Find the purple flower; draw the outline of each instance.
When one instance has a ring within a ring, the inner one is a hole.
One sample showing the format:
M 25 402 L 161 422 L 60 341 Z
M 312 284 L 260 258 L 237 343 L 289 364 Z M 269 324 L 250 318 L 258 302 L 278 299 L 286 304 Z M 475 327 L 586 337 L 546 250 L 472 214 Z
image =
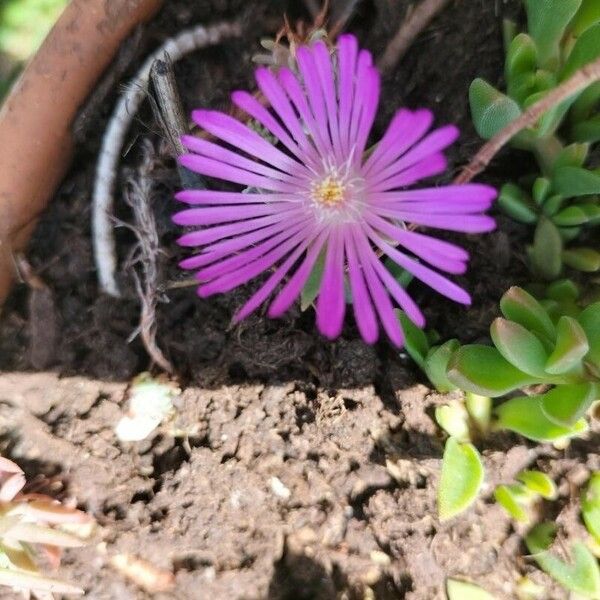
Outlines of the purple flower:
M 443 152 L 459 136 L 456 126 L 446 126 L 429 132 L 434 118 L 429 110 L 399 110 L 371 154 L 364 154 L 378 106 L 380 79 L 369 52 L 359 49 L 355 36 L 340 36 L 334 57 L 322 41 L 297 49 L 298 76 L 285 67 L 276 74 L 265 68 L 257 69 L 255 81 L 272 109 L 267 109 L 246 91 L 233 92 L 232 101 L 278 140 L 276 146 L 244 124 L 221 112 L 202 110 L 193 112 L 193 121 L 225 145 L 187 136 L 183 140 L 190 153 L 181 157 L 181 164 L 197 173 L 249 187 L 245 192 L 186 190 L 177 194 L 178 200 L 196 206 L 174 215 L 178 225 L 200 227 L 178 239 L 182 246 L 203 247 L 200 253 L 181 262 L 183 268 L 196 270 L 201 298 L 231 290 L 268 271 L 270 276 L 234 317 L 239 322 L 263 304 L 287 278 L 268 308 L 269 317 L 280 317 L 298 298 L 321 252 L 324 257 L 324 268 L 316 306 L 318 330 L 331 339 L 341 333 L 346 308 L 345 279 L 349 281 L 356 323 L 366 343 L 377 341 L 380 321 L 393 344 L 403 345 L 403 333 L 393 309 L 393 299 L 419 327 L 426 323 L 420 309 L 384 266 L 379 256 L 386 256 L 438 292 L 459 303 L 470 304 L 468 293 L 425 263 L 450 274 L 464 274 L 469 254 L 459 246 L 407 229 L 406 224 L 471 233 L 491 231 L 495 220 L 483 214 L 497 195 L 493 188 L 478 183 L 412 190 L 406 188 L 417 181 L 443 172 L 447 165 Z

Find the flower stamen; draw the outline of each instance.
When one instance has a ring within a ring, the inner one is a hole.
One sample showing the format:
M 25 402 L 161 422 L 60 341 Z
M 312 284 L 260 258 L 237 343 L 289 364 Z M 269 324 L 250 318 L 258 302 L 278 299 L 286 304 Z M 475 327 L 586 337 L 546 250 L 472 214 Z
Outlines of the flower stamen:
M 340 180 L 330 175 L 319 182 L 314 183 L 311 190 L 311 196 L 314 201 L 325 206 L 331 207 L 339 205 L 345 199 L 345 186 Z

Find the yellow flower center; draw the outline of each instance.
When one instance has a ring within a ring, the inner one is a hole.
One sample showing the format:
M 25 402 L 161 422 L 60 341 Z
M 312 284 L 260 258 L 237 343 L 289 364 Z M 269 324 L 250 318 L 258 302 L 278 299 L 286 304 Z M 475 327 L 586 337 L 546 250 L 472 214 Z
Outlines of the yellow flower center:
M 314 184 L 311 193 L 313 200 L 328 207 L 336 206 L 344 200 L 345 187 L 338 179 L 330 175 L 318 183 Z

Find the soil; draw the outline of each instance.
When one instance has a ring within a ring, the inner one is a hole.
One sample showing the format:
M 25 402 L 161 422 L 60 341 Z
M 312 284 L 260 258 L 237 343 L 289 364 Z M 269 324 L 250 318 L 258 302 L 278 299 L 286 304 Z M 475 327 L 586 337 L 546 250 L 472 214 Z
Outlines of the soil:
M 258 314 L 233 328 L 230 317 L 258 284 L 204 301 L 189 289 L 168 286 L 183 277 L 177 270 L 176 230 L 169 222 L 178 176 L 147 108 L 138 116 L 122 168 L 123 181 L 140 167 L 142 139 L 151 140 L 157 157 L 155 211 L 164 254 L 161 275 L 166 303 L 158 305 L 158 345 L 176 367 L 181 390 L 174 418 L 141 443 L 119 443 L 113 429 L 125 411 L 131 378 L 152 366 L 138 338 L 129 341 L 139 321 L 139 306 L 128 260 L 134 241 L 130 231 L 118 231 L 124 299 L 107 298 L 98 292 L 92 260 L 89 225 L 91 188 L 100 138 L 120 87 L 112 84 L 109 95 L 91 103 L 76 162 L 37 229 L 27 257 L 45 287 L 17 286 L 0 320 L 0 453 L 17 461 L 31 478 L 41 475 L 62 483 L 61 496 L 75 498 L 101 525 L 93 545 L 66 553 L 60 576 L 81 583 L 90 599 L 143 599 L 151 596 L 109 565 L 111 555 L 129 554 L 176 575 L 173 589 L 152 596 L 161 599 L 269 600 L 384 599 L 432 600 L 443 597 L 446 577 L 469 578 L 501 600 L 515 598 L 515 583 L 525 574 L 546 587 L 546 599 L 564 600 L 567 596 L 524 556 L 522 533 L 489 497 L 495 483 L 509 482 L 522 467 L 541 468 L 557 480 L 561 498 L 540 508 L 549 518 L 561 520 L 566 529 L 578 527 L 574 492 L 591 469 L 599 469 L 598 432 L 563 451 L 504 434 L 480 444 L 486 467 L 486 489 L 470 511 L 445 524 L 436 518 L 436 491 L 444 440 L 432 417 L 436 405 L 449 401 L 425 386 L 425 379 L 405 355 L 383 342 L 366 347 L 349 321 L 340 340 L 330 344 L 315 332 L 313 311 L 294 310 L 277 322 Z M 466 91 L 475 75 L 498 83 L 502 71 L 501 22 L 505 16 L 520 18 L 519 2 L 465 2 L 453 2 L 418 39 L 396 70 L 386 76 L 376 134 L 381 132 L 398 106 L 431 107 L 441 123 L 456 122 L 464 133 L 449 157 L 455 166 L 465 163 L 480 143 L 470 123 Z M 244 37 L 184 59 L 175 69 L 187 110 L 200 105 L 226 109 L 230 90 L 253 87 L 251 57 L 258 50 L 258 38 L 276 33 L 284 10 L 292 20 L 304 16 L 300 2 L 222 0 L 170 1 L 129 52 L 131 58 L 123 83 L 150 49 L 185 27 L 243 15 Z M 412 291 L 441 337 L 458 336 L 463 342 L 485 339 L 501 293 L 524 277 L 523 248 L 526 232 L 500 218 L 498 231 L 488 236 L 461 238 L 473 255 L 472 269 L 462 282 L 473 292 L 473 307 L 466 311 L 413 284 Z M 405 15 L 409 1 L 363 0 L 348 26 L 375 55 L 379 55 Z M 513 152 L 502 154 L 483 179 L 493 183 L 527 169 L 527 160 Z M 118 217 L 132 219 L 124 206 Z

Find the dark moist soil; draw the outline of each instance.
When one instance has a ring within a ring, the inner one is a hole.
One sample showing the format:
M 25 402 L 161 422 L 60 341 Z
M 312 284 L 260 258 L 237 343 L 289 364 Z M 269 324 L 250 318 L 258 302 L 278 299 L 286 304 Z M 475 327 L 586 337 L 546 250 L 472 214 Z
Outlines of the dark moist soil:
M 98 294 L 92 259 L 89 226 L 91 189 L 100 138 L 120 87 L 107 85 L 111 94 L 91 105 L 75 165 L 37 229 L 27 259 L 48 288 L 41 291 L 18 285 L 4 308 L 0 336 L 0 452 L 22 464 L 30 477 L 41 474 L 64 481 L 63 495 L 73 497 L 96 517 L 101 527 L 93 545 L 67 553 L 61 575 L 84 585 L 90 599 L 142 599 L 150 596 L 109 566 L 111 555 L 130 554 L 176 574 L 174 589 L 155 598 L 247 600 L 444 598 L 443 585 L 447 576 L 473 579 L 501 600 L 515 598 L 514 584 L 524 573 L 547 586 L 545 599 L 567 598 L 526 559 L 521 533 L 489 497 L 495 483 L 510 481 L 522 467 L 541 468 L 557 479 L 560 501 L 542 507 L 546 517 L 560 520 L 568 531 L 578 528 L 573 491 L 599 463 L 593 440 L 575 442 L 565 453 L 546 446 L 530 446 L 514 436 L 500 436 L 481 445 L 487 473 L 485 493 L 466 514 L 447 524 L 437 522 L 435 497 L 444 440 L 432 417 L 435 406 L 448 400 L 425 387 L 423 377 L 406 357 L 383 342 L 372 348 L 362 344 L 351 321 L 338 342 L 328 343 L 315 332 L 313 312 L 295 309 L 279 322 L 257 315 L 232 328 L 230 317 L 258 284 L 209 300 L 199 300 L 191 288 L 169 289 L 158 313 L 158 343 L 176 367 L 182 390 L 174 420 L 138 444 L 120 444 L 113 428 L 124 413 L 129 381 L 151 365 L 138 339 L 128 341 L 140 315 L 129 268 L 118 274 L 126 296 L 120 301 Z M 480 145 L 470 123 L 466 95 L 469 83 L 477 75 L 497 82 L 502 71 L 501 18 L 519 15 L 518 2 L 456 1 L 419 38 L 398 68 L 386 78 L 376 134 L 381 132 L 398 106 L 433 108 L 440 123 L 456 122 L 464 133 L 449 157 L 456 166 L 464 163 Z M 232 89 L 253 87 L 250 58 L 258 49 L 258 39 L 278 30 L 284 10 L 294 20 L 304 15 L 301 2 L 222 0 L 172 1 L 127 52 L 135 57 L 122 81 L 126 82 L 145 55 L 162 40 L 188 26 L 243 15 L 244 38 L 186 58 L 175 68 L 186 107 L 207 106 L 225 109 Z M 471 273 L 461 281 L 474 293 L 470 311 L 436 297 L 414 283 L 412 289 L 432 325 L 443 337 L 458 336 L 465 342 L 484 338 L 502 292 L 524 278 L 523 247 L 527 233 L 500 219 L 500 230 L 488 236 L 461 238 L 473 256 Z M 156 212 L 164 253 L 164 282 L 182 279 L 174 265 L 180 255 L 173 242 L 177 234 L 169 220 L 178 179 L 172 161 L 164 156 L 150 110 L 143 110 L 132 130 L 122 178 L 140 166 L 142 138 L 151 140 L 158 152 Z M 405 14 L 408 1 L 364 0 L 349 27 L 378 56 Z M 484 178 L 495 184 L 505 176 L 516 177 L 528 164 L 513 151 L 496 161 Z M 117 236 L 123 265 L 134 239 L 124 230 Z M 118 216 L 132 218 L 122 207 Z

